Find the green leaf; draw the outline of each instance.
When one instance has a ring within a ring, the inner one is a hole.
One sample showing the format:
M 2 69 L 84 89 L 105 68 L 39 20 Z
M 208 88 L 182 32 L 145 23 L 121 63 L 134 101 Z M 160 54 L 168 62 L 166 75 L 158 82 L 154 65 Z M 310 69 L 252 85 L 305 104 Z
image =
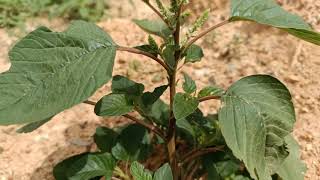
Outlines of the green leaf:
M 171 168 L 169 164 L 167 163 L 165 164 L 158 169 L 154 174 L 153 180 L 173 180 L 173 176 Z
M 166 64 L 172 69 L 176 66 L 176 62 L 175 57 L 176 46 L 174 45 L 167 45 L 163 51 L 163 57 Z
M 143 45 L 139 46 L 135 47 L 135 48 L 140 50 L 151 54 L 155 56 L 156 58 L 158 56 L 159 52 L 159 51 L 154 49 L 151 45 Z
M 167 126 L 169 121 L 169 106 L 160 99 L 159 98 L 156 102 L 151 105 L 145 106 L 142 108 L 141 109 L 142 116 L 148 119 L 150 119 L 158 125 Z
M 254 21 L 261 24 L 273 26 L 284 30 L 295 36 L 304 40 L 315 44 L 320 45 L 320 34 L 313 31 L 311 27 L 300 17 L 296 15 L 290 13 L 286 11 L 273 0 L 231 0 L 231 21 L 246 20 Z
M 98 147 L 102 152 L 111 152 L 112 147 L 115 146 L 117 139 L 117 138 L 119 134 L 113 130 L 105 127 L 99 127 L 96 129 L 96 133 L 94 135 L 94 140 Z
M 26 125 L 25 125 L 17 130 L 16 132 L 19 133 L 29 133 L 39 128 L 46 123 L 52 119 L 52 117 L 51 117 L 49 118 L 48 118 L 44 120 L 39 121 L 30 123 Z
M 197 87 L 195 82 L 191 77 L 186 74 L 184 74 L 184 80 L 185 80 L 183 84 L 183 89 L 186 93 L 190 94 L 196 91 Z
M 276 170 L 276 172 L 282 179 L 287 180 L 304 180 L 304 175 L 306 171 L 306 166 L 300 159 L 299 145 L 291 135 L 288 135 L 285 139 L 285 141 L 288 145 L 289 155 L 285 160 L 281 166 Z
M 152 180 L 152 174 L 149 170 L 145 169 L 143 165 L 135 161 L 135 162 L 132 163 L 130 169 L 131 175 L 133 176 L 134 180 Z
M 166 39 L 170 36 L 171 36 L 173 32 L 172 32 L 164 22 L 160 20 L 149 20 L 145 19 L 141 20 L 134 19 L 133 22 L 139 26 L 142 29 L 148 33 L 156 35 L 161 37 L 165 39 Z
M 271 179 L 271 176 L 274 172 L 288 155 L 284 138 L 292 131 L 295 120 L 295 116 L 293 104 L 291 100 L 291 96 L 287 88 L 279 81 L 271 76 L 263 75 L 256 75 L 243 78 L 232 85 L 222 97 L 222 106 L 219 112 L 219 120 L 223 136 L 228 146 L 233 152 L 236 157 L 243 161 L 252 178 L 257 179 Z
M 205 168 L 208 173 L 208 180 L 214 180 L 219 179 L 217 180 L 230 179 L 234 180 L 232 179 L 234 178 L 229 178 L 232 176 L 240 171 L 241 163 L 241 162 L 234 157 L 230 152 L 226 151 L 227 152 L 217 152 L 213 154 L 209 154 L 204 156 L 203 159 L 203 163 Z
M 143 84 L 137 83 L 131 80 L 126 77 L 118 75 L 113 77 L 112 84 L 111 88 L 113 93 L 118 94 L 126 94 L 132 96 L 138 96 L 142 95 L 142 94 L 144 90 L 144 86 Z
M 54 167 L 53 174 L 55 178 L 55 179 L 62 180 L 86 180 L 97 177 L 101 176 L 105 176 L 107 178 L 105 179 L 110 179 L 112 175 L 114 169 L 116 165 L 116 162 L 112 155 L 108 153 L 87 153 L 75 156 L 74 156 L 63 161 L 58 164 Z
M 186 117 L 194 112 L 197 108 L 199 104 L 198 98 L 190 96 L 189 94 L 177 93 L 174 98 L 173 111 L 174 115 L 177 120 L 179 120 Z
M 200 59 L 204 57 L 204 54 L 202 48 L 199 46 L 194 44 L 192 45 L 186 50 L 186 54 L 185 61 L 187 63 L 194 63 L 200 61 L 202 60 Z
M 225 91 L 221 88 L 217 86 L 208 86 L 210 87 L 206 87 L 201 90 L 200 91 L 198 95 L 198 98 L 200 98 L 208 96 L 222 96 L 224 92 Z
M 151 105 L 155 103 L 163 94 L 167 89 L 168 87 L 168 85 L 163 85 L 165 86 L 162 86 L 155 88 L 153 92 L 147 92 L 142 95 L 142 101 L 145 106 Z
M 129 125 L 129 126 L 122 130 L 121 134 L 118 137 L 117 144 L 112 148 L 112 152 L 113 156 L 119 160 L 128 161 L 144 160 L 149 154 L 151 150 L 150 140 L 148 136 L 148 131 L 143 127 L 139 125 L 135 124 L 131 125 Z
M 178 129 L 178 133 L 182 133 L 179 135 L 186 135 L 187 137 L 188 142 L 195 145 L 199 147 L 206 147 L 216 145 L 220 145 L 224 143 L 218 123 L 218 119 L 217 115 L 212 115 L 204 116 L 202 112 L 198 109 L 197 110 L 185 118 L 181 119 L 180 120 L 176 122 Z
M 112 116 L 120 116 L 128 113 L 132 111 L 133 111 L 134 107 L 133 102 L 124 94 L 110 94 L 106 96 L 105 96 L 100 100 L 97 103 L 95 107 L 94 112 L 99 116 L 111 117 Z
M 74 21 L 66 31 L 60 33 L 54 32 L 42 26 L 29 34 L 17 43 L 9 53 L 10 58 L 12 65 L 9 71 L 0 75 L 0 124 L 4 125 L 26 123 L 40 121 L 82 102 L 87 99 L 99 88 L 111 79 L 112 72 L 116 51 L 116 46 L 110 37 L 101 29 L 93 24 L 81 21 Z

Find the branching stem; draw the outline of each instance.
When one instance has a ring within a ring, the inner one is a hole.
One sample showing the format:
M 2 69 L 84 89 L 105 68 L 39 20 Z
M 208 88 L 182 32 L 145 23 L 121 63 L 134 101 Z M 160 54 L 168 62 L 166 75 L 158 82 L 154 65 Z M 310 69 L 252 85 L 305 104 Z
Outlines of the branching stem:
M 156 9 L 149 1 L 143 1 L 146 5 L 156 13 L 163 21 L 163 23 L 164 21 L 171 30 L 173 28 L 171 27 L 169 22 L 167 20 L 161 13 L 161 12 Z
M 188 153 L 184 156 L 183 156 L 181 161 L 182 163 L 183 164 L 184 164 L 196 159 L 197 158 L 206 154 L 224 150 L 224 146 L 216 146 L 218 147 L 213 147 L 198 149 L 193 150 Z
M 126 47 L 118 46 L 117 49 L 119 51 L 124 51 L 136 54 L 138 54 L 146 56 L 156 61 L 157 62 L 169 72 L 171 71 L 169 67 L 164 63 L 165 62 L 155 56 L 147 52 L 145 52 L 141 50 L 134 48 Z
M 162 130 L 155 126 L 146 122 L 135 117 L 128 114 L 124 114 L 126 115 L 122 115 L 122 116 L 127 118 L 141 125 L 158 135 L 164 140 L 166 140 L 166 137 L 162 131 Z M 87 100 L 88 101 L 84 101 L 83 103 L 95 106 L 96 104 L 95 102 Z
M 218 96 L 204 96 L 206 97 L 202 97 L 197 100 L 200 102 L 202 102 L 215 99 L 219 99 L 222 97 Z
M 202 37 L 206 35 L 212 31 L 220 27 L 229 23 L 230 22 L 229 19 L 224 21 L 223 21 L 205 30 L 196 36 L 188 42 L 187 43 L 183 49 L 183 51 L 187 49 L 198 40 L 202 38 Z

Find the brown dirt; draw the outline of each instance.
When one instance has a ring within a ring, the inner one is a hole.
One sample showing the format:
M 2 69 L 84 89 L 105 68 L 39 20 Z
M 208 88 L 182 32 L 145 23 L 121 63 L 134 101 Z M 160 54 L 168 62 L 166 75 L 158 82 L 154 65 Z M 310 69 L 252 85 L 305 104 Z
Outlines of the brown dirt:
M 288 86 L 293 95 L 297 116 L 297 122 L 293 134 L 300 144 L 302 152 L 301 157 L 306 162 L 308 169 L 305 180 L 320 180 L 320 125 L 318 117 L 320 117 L 320 84 L 319 80 L 320 74 L 320 47 L 301 41 L 278 30 L 249 23 L 234 23 L 226 26 L 210 34 L 204 39 L 198 42 L 204 47 L 206 57 L 200 63 L 186 66 L 181 70 L 192 75 L 196 81 L 199 88 L 212 84 L 216 84 L 226 88 L 233 82 L 244 76 L 261 73 L 274 75 Z M 121 118 L 103 119 L 94 115 L 92 107 L 81 104 L 59 114 L 51 121 L 36 131 L 29 134 L 18 134 L 14 132 L 19 126 L 0 127 L 0 180 L 49 180 L 53 179 L 51 172 L 54 164 L 67 157 L 90 149 L 93 142 L 92 137 L 96 127 L 100 125 L 116 126 L 125 121 Z M 135 7 L 128 5 L 126 0 L 111 1 L 112 9 L 109 14 L 112 18 L 98 24 L 110 33 L 116 42 L 122 45 L 132 46 L 146 42 L 147 35 L 125 17 L 136 18 L 149 17 L 151 12 L 139 2 L 135 2 Z M 135 80 L 146 84 L 151 89 L 166 81 L 165 74 L 160 67 L 156 67 L 154 62 L 143 57 L 124 53 L 118 53 L 114 73 L 126 75 Z M 284 7 L 301 15 L 320 32 L 320 18 L 318 14 L 320 7 L 320 2 L 316 0 L 283 0 Z M 9 47 L 15 42 L 16 38 L 10 37 L 5 30 L 0 30 L 0 71 L 8 70 L 7 52 Z M 222 9 L 226 7 L 225 1 L 213 0 L 208 2 L 214 14 L 207 24 L 212 25 L 227 17 L 228 11 Z M 54 22 L 40 21 L 36 20 L 37 24 L 31 23 L 29 31 L 39 24 L 46 24 L 52 28 L 59 30 L 66 26 L 60 21 Z M 215 102 L 209 102 L 200 106 L 206 112 L 216 111 L 218 106 Z M 91 99 L 97 100 L 109 91 L 109 83 L 98 91 Z M 192 8 L 198 12 L 207 5 L 208 1 L 195 0 L 193 1 L 203 3 Z

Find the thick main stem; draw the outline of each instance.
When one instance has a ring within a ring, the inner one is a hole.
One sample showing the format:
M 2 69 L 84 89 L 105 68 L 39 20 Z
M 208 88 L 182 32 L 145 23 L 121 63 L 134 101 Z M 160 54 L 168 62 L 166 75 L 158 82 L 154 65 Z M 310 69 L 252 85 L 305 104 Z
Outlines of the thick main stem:
M 178 180 L 180 174 L 178 165 L 177 161 L 176 150 L 176 120 L 173 113 L 173 109 L 174 97 L 176 93 L 176 81 L 177 65 L 180 59 L 180 52 L 181 54 L 180 45 L 180 25 L 181 27 L 180 21 L 180 17 L 182 8 L 182 4 L 179 4 L 179 8 L 176 14 L 176 28 L 174 33 L 174 37 L 175 45 L 180 48 L 177 49 L 180 49 L 176 51 L 174 55 L 175 55 L 175 58 L 176 64 L 173 71 L 169 76 L 170 94 L 170 116 L 169 125 L 168 142 L 167 146 L 169 155 L 169 159 L 171 167 L 172 167 L 173 175 L 174 180 Z

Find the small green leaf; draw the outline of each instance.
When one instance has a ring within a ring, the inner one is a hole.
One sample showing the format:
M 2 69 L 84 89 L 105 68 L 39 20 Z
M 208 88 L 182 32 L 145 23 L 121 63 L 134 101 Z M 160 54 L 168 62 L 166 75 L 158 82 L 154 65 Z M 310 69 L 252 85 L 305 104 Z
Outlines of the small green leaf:
M 163 51 L 163 56 L 164 60 L 168 66 L 172 69 L 176 66 L 175 56 L 176 46 L 174 45 L 167 45 Z
M 74 21 L 66 31 L 58 33 L 54 32 L 47 28 L 41 27 L 30 33 L 16 44 L 9 53 L 10 60 L 12 65 L 9 71 L 0 75 L 0 124 L 4 125 L 26 123 L 40 121 L 53 116 L 60 112 L 84 101 L 88 99 L 94 92 L 111 79 L 116 51 L 116 46 L 108 34 L 94 24 L 81 21 Z
M 139 125 L 135 124 L 131 125 L 129 125 L 129 126 L 122 130 L 121 134 L 118 137 L 117 144 L 112 148 L 112 152 L 113 156 L 119 160 L 128 161 L 144 160 L 149 154 L 151 150 L 150 139 L 149 139 L 147 130 L 143 127 Z
M 202 60 L 200 59 L 204 57 L 204 54 L 202 48 L 199 46 L 194 44 L 192 45 L 186 50 L 186 54 L 185 61 L 187 63 L 194 63 L 200 61 Z
M 133 111 L 134 107 L 133 102 L 124 94 L 110 94 L 106 96 L 105 96 L 100 100 L 97 103 L 95 107 L 94 112 L 99 116 L 103 116 L 107 117 L 114 116 L 120 116 L 128 113 L 132 111 Z
M 151 45 L 143 45 L 139 46 L 135 47 L 135 48 L 140 50 L 151 54 L 156 57 L 158 56 L 159 52 L 159 51 L 154 49 Z
M 48 118 L 44 120 L 39 121 L 30 123 L 20 128 L 15 132 L 19 133 L 29 133 L 39 128 L 46 123 L 52 119 L 52 117 L 51 117 L 49 118 Z
M 273 26 L 284 30 L 295 36 L 304 40 L 315 44 L 320 45 L 320 34 L 313 31 L 309 24 L 308 24 L 300 17 L 296 15 L 290 13 L 286 11 L 273 0 L 231 0 L 231 12 L 232 16 L 231 21 L 246 20 L 254 21 L 258 23 Z
M 198 98 L 190 96 L 189 94 L 177 93 L 174 98 L 173 111 L 174 115 L 177 120 L 179 120 L 186 117 L 194 112 L 197 108 L 199 104 Z
M 118 75 L 113 77 L 112 84 L 111 88 L 113 93 L 118 94 L 124 94 L 132 96 L 138 96 L 142 95 L 142 94 L 144 90 L 144 85 L 139 83 L 137 83 L 131 80 L 126 77 Z
M 150 170 L 145 169 L 143 165 L 135 161 L 135 162 L 132 163 L 130 169 L 131 175 L 133 176 L 134 180 L 152 180 L 152 172 L 148 171 Z
M 208 86 L 210 87 L 206 87 L 201 90 L 200 91 L 198 95 L 198 98 L 200 98 L 208 96 L 222 96 L 224 92 L 225 91 L 221 88 L 217 86 Z
M 240 171 L 241 162 L 234 157 L 230 152 L 226 151 L 227 152 L 216 152 L 214 155 L 212 154 L 205 155 L 203 158 L 203 163 L 205 168 L 208 173 L 208 180 L 212 180 L 221 179 L 221 180 L 225 179 L 229 179 L 229 178 L 233 180 L 233 179 L 229 177 L 234 177 L 234 174 L 236 174 Z
M 306 165 L 300 160 L 299 145 L 291 135 L 289 135 L 285 138 L 285 142 L 289 145 L 287 145 L 289 153 L 289 155 L 284 161 L 279 168 L 277 168 L 276 172 L 282 179 L 287 180 L 304 180 L 304 178 L 306 170 Z
M 86 180 L 101 176 L 105 176 L 107 178 L 105 179 L 110 179 L 112 175 L 114 169 L 116 165 L 116 162 L 112 155 L 108 153 L 85 153 L 80 155 L 74 156 L 63 161 L 58 164 L 54 167 L 53 174 L 55 178 L 55 179 L 62 180 Z
M 117 139 L 117 138 L 119 134 L 111 129 L 104 127 L 99 127 L 96 129 L 96 133 L 94 135 L 94 140 L 98 147 L 102 152 L 111 152 L 112 147 L 115 146 Z
M 184 74 L 184 80 L 185 80 L 183 84 L 183 89 L 186 93 L 190 94 L 196 91 L 197 87 L 195 82 L 194 79 L 193 81 L 191 77 L 186 74 Z
M 158 53 L 160 52 L 159 49 L 160 49 L 157 43 L 154 38 L 150 35 L 148 37 L 148 42 L 152 49 Z
M 165 86 L 162 86 L 155 88 L 153 92 L 147 92 L 143 94 L 142 99 L 143 104 L 146 106 L 154 104 L 157 100 L 161 97 L 168 87 L 168 85 L 163 85 Z
M 165 164 L 158 169 L 154 174 L 153 180 L 173 180 L 173 176 L 171 168 L 169 164 L 167 163 Z
M 232 85 L 222 97 L 222 106 L 219 112 L 219 121 L 222 133 L 228 146 L 232 151 L 236 157 L 243 161 L 252 178 L 257 179 L 271 179 L 271 176 L 288 155 L 284 138 L 293 130 L 293 125 L 295 121 L 295 114 L 293 104 L 291 100 L 291 96 L 287 88 L 279 81 L 271 76 L 263 75 L 256 75 L 243 78 Z
M 224 143 L 223 139 L 218 123 L 218 119 L 217 115 L 212 115 L 204 116 L 202 112 L 198 109 L 197 110 L 185 118 L 181 119 L 177 121 L 178 133 L 181 133 L 182 136 L 186 134 L 188 142 L 195 145 L 199 147 L 206 147 L 216 145 L 221 145 Z
M 151 105 L 140 107 L 142 112 L 142 114 L 141 115 L 146 118 L 152 120 L 152 122 L 154 122 L 159 125 L 166 126 L 168 125 L 169 117 L 169 106 L 160 99 L 159 98 L 156 102 Z
M 156 35 L 161 37 L 165 39 L 172 35 L 172 32 L 164 22 L 160 20 L 146 20 L 148 19 L 138 20 L 136 19 L 132 21 L 139 26 L 142 29 L 148 33 Z

